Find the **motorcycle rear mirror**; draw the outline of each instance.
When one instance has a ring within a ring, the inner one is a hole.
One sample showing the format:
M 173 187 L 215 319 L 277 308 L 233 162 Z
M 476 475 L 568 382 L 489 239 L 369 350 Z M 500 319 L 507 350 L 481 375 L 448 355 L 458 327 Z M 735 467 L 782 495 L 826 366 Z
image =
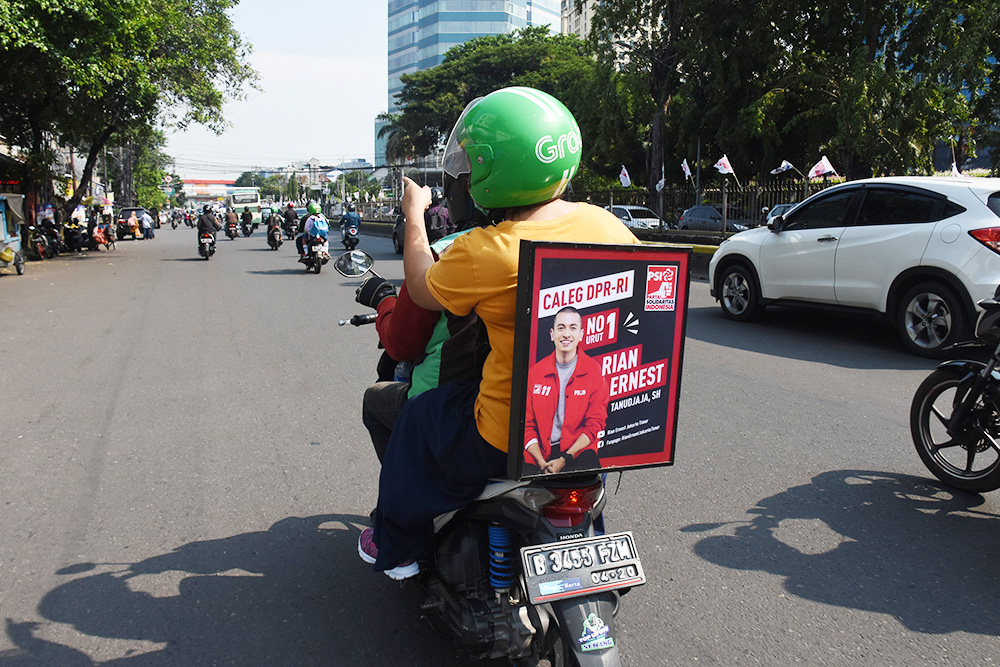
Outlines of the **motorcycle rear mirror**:
M 334 268 L 342 275 L 346 277 L 359 277 L 371 271 L 374 264 L 374 259 L 362 250 L 355 250 L 345 253 L 338 257 L 334 263 Z

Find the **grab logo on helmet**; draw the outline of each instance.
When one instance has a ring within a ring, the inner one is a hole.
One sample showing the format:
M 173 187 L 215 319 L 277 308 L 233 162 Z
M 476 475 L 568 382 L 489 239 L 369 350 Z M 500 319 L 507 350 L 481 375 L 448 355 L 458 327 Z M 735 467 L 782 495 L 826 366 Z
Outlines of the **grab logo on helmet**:
M 538 160 L 544 164 L 548 164 L 565 157 L 567 153 L 574 154 L 579 152 L 581 148 L 581 139 L 578 133 L 571 131 L 558 137 L 558 139 L 553 140 L 552 135 L 543 135 L 536 143 L 535 150 L 535 154 Z

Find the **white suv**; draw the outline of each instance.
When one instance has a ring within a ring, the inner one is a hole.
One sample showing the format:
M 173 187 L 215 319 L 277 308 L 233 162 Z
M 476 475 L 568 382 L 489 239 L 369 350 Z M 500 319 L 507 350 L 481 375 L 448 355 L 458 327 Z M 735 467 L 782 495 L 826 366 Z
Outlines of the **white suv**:
M 728 319 L 744 321 L 756 318 L 767 304 L 805 302 L 836 307 L 873 310 L 886 316 L 899 333 L 903 343 L 911 352 L 924 356 L 939 356 L 943 348 L 971 333 L 978 301 L 992 296 L 1000 281 L 1000 178 L 887 177 L 856 181 L 834 186 L 810 198 L 784 216 L 774 217 L 767 226 L 740 233 L 723 242 L 709 264 L 710 289 Z

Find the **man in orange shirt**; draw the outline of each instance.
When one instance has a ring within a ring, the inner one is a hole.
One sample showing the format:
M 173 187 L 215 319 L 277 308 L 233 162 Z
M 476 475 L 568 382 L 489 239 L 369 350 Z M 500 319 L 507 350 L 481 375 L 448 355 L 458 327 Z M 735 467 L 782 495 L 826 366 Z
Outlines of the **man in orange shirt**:
M 445 151 L 444 168 L 451 181 L 448 195 L 466 196 L 457 183 L 468 183 L 468 191 L 477 206 L 503 219 L 494 226 L 476 229 L 457 239 L 437 263 L 429 248 L 422 212 L 431 204 L 431 190 L 404 178 L 403 208 L 406 220 L 404 271 L 411 299 L 426 310 L 447 310 L 459 316 L 475 311 L 487 328 L 491 347 L 480 383 L 441 386 L 409 400 L 398 417 L 383 460 L 374 528 L 361 532 L 358 555 L 392 578 L 403 579 L 419 573 L 418 559 L 432 533 L 434 516 L 463 507 L 481 492 L 490 476 L 502 475 L 506 468 L 519 247 L 522 240 L 593 242 L 625 244 L 639 242 L 612 213 L 588 204 L 572 203 L 559 198 L 579 166 L 581 150 L 580 131 L 571 113 L 555 97 L 527 87 L 503 88 L 469 104 L 456 124 Z

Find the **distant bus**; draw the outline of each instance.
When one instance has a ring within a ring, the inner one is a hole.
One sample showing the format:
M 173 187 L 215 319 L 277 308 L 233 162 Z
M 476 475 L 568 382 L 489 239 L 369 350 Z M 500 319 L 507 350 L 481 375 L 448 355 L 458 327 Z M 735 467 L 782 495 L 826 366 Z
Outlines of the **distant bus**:
M 260 199 L 259 188 L 255 187 L 240 187 L 233 190 L 228 197 L 228 206 L 232 207 L 238 216 L 242 214 L 244 207 L 248 207 L 253 215 L 254 222 L 261 223 L 261 203 Z

